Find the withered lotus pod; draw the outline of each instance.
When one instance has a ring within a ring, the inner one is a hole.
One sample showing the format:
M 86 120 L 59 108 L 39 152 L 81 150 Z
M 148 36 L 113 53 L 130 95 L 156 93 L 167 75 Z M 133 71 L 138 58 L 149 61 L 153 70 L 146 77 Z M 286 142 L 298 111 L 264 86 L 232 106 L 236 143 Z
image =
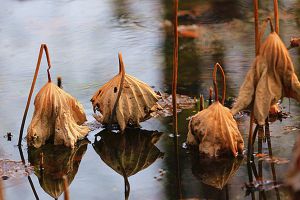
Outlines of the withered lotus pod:
M 243 160 L 244 159 L 238 158 L 227 158 L 207 159 L 200 158 L 202 159 L 195 159 L 193 162 L 192 169 L 192 173 L 203 183 L 207 185 L 211 186 L 220 190 L 222 190 L 224 187 L 228 182 L 235 174 L 238 170 Z
M 260 125 L 264 125 L 269 113 L 270 107 L 278 102 L 278 100 L 284 97 L 290 97 L 300 101 L 300 84 L 294 70 L 293 62 L 287 49 L 278 35 L 273 29 L 270 20 L 271 28 L 271 32 L 261 46 L 258 55 L 255 59 L 253 64 L 249 70 L 240 89 L 238 98 L 231 111 L 235 114 L 245 108 L 253 105 L 253 111 L 256 122 Z
M 78 142 L 75 146 L 75 148 L 71 149 L 61 145 L 46 144 L 40 148 L 29 147 L 28 152 L 28 157 L 29 161 L 34 167 L 34 173 L 38 178 L 40 184 L 44 191 L 52 197 L 56 199 L 64 192 L 64 182 L 63 177 L 66 176 L 68 181 L 68 185 L 70 185 L 74 178 L 78 170 L 81 160 L 87 149 L 88 142 L 87 138 Z
M 119 74 L 117 75 L 108 82 L 101 87 L 94 95 L 91 100 L 93 107 L 95 113 L 94 116 L 96 120 L 105 125 L 118 124 L 122 131 L 129 125 L 134 126 L 138 126 L 140 122 L 142 122 L 150 118 L 152 116 L 150 114 L 160 108 L 159 104 L 157 102 L 160 96 L 155 93 L 151 87 L 136 78 L 125 73 L 124 65 L 122 60 L 122 56 L 119 52 Z
M 225 98 L 225 86 L 226 88 L 225 76 L 222 67 L 217 63 L 215 66 L 213 74 L 214 79 L 215 97 L 216 101 L 211 105 L 207 108 L 199 112 L 191 118 L 188 126 L 187 145 L 198 146 L 200 154 L 210 157 L 216 157 L 227 154 L 230 155 L 237 156 L 237 154 L 242 152 L 244 145 L 243 139 L 238 129 L 238 126 L 229 109 L 223 106 Z M 216 73 L 218 68 L 220 69 L 223 75 L 223 96 L 222 103 L 219 102 L 218 97 L 218 92 L 216 84 Z
M 159 139 L 162 134 L 156 131 L 148 131 L 139 129 L 135 129 L 125 128 L 125 134 L 110 132 L 109 130 L 105 129 L 96 135 L 94 143 L 92 144 L 95 150 L 100 157 L 107 165 L 124 178 L 125 190 L 125 199 L 127 199 L 129 195 L 130 189 L 130 185 L 128 181 L 128 177 L 131 176 L 148 167 L 152 164 L 159 158 L 163 157 L 164 154 L 154 145 Z
M 83 124 L 86 120 L 86 116 L 84 112 L 83 106 L 73 97 L 57 86 L 51 82 L 50 74 L 48 68 L 48 81 L 37 94 L 34 102 L 35 108 L 31 123 L 30 124 L 27 131 L 27 140 L 28 146 L 33 146 L 38 148 L 44 144 L 49 141 L 55 145 L 63 145 L 74 148 L 75 143 L 80 139 L 84 138 L 87 134 L 89 132 L 89 128 Z M 42 53 L 41 51 L 39 59 Z

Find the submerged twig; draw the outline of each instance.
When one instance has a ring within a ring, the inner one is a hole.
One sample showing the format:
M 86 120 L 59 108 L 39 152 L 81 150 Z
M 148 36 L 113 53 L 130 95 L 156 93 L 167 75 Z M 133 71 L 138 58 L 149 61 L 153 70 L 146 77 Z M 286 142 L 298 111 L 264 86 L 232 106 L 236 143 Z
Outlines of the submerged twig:
M 37 63 L 33 79 L 28 97 L 25 110 L 24 113 L 20 130 L 18 145 L 19 146 L 21 146 L 23 134 L 24 128 L 25 123 L 27 115 L 31 100 L 35 85 L 39 71 L 40 66 L 42 58 L 43 52 L 44 49 L 46 55 L 48 66 L 47 72 L 48 76 L 48 82 L 51 82 L 50 70 L 51 66 L 50 58 L 47 45 L 45 44 L 41 44 L 39 54 Z

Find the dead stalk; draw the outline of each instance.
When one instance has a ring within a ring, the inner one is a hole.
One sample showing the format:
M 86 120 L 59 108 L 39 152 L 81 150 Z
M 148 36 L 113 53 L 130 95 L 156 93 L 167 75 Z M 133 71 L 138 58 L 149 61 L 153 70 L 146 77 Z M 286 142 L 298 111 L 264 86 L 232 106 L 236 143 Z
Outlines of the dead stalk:
M 33 79 L 28 97 L 25 110 L 24 113 L 20 130 L 18 145 L 19 146 L 21 146 L 23 134 L 24 128 L 25 123 L 27 115 L 31 100 L 35 85 L 39 71 L 40 66 L 43 54 L 43 50 L 44 50 L 46 55 L 48 66 L 47 72 L 48 76 L 48 82 L 51 82 L 50 70 L 51 66 L 50 58 L 48 48 L 46 44 L 41 44 L 39 54 Z
M 120 84 L 116 100 L 114 104 L 114 105 L 110 118 L 110 125 L 111 127 L 115 114 L 116 116 L 116 111 L 117 107 L 121 94 L 123 90 L 123 88 L 125 77 L 125 70 L 124 63 L 122 58 L 122 54 L 120 51 L 118 55 L 119 63 L 119 75 L 120 73 L 122 77 L 121 78 Z
M 70 200 L 70 196 L 69 192 L 68 181 L 66 176 L 63 176 L 64 186 L 64 200 Z
M 275 26 L 275 30 L 278 35 L 279 35 L 279 17 L 278 4 L 278 0 L 273 0 L 274 4 L 274 12 Z
M 219 101 L 218 96 L 218 91 L 216 77 L 217 70 L 219 69 L 221 72 L 223 80 L 223 89 L 222 96 L 222 100 L 221 102 L 223 106 L 225 101 L 226 95 L 226 81 L 225 74 L 223 69 L 219 63 L 216 63 L 214 67 L 213 74 L 213 79 L 215 94 L 215 101 Z
M 256 57 L 259 53 L 260 44 L 259 39 L 259 26 L 258 22 L 259 24 L 258 15 L 258 0 L 253 0 L 254 4 L 254 14 L 255 30 L 255 47 Z
M 177 105 L 176 96 L 178 69 L 178 29 L 177 31 L 178 25 L 178 0 L 174 0 L 174 17 L 173 21 L 174 33 L 174 37 L 173 56 L 173 72 L 172 91 L 172 97 L 173 115 L 173 121 L 174 133 L 176 136 L 178 131 L 177 112 Z

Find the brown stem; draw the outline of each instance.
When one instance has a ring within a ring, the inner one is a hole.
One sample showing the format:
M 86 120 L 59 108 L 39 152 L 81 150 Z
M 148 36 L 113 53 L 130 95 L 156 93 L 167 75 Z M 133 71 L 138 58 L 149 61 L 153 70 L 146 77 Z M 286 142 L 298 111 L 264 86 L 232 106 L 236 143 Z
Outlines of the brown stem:
M 200 106 L 199 111 L 202 111 L 204 108 L 204 98 L 202 94 L 201 93 L 199 100 L 199 108 Z
M 70 196 L 69 192 L 68 181 L 66 176 L 63 176 L 63 180 L 64 184 L 63 183 L 64 189 L 64 200 L 70 200 Z
M 119 100 L 123 89 L 125 77 L 125 70 L 124 63 L 123 61 L 121 52 L 120 51 L 118 55 L 119 63 L 119 74 L 121 74 L 121 79 L 118 92 L 116 100 L 114 104 L 114 105 L 111 116 L 110 117 L 110 123 L 109 125 L 111 126 L 113 122 L 113 120 L 116 114 L 116 111 Z
M 226 87 L 226 81 L 225 74 L 223 69 L 219 63 L 216 63 L 214 67 L 213 74 L 213 79 L 215 94 L 215 101 L 218 101 L 218 91 L 216 77 L 217 70 L 218 68 L 221 72 L 223 80 L 223 87 L 222 100 L 221 102 L 223 106 L 225 101 Z
M 178 29 L 177 31 L 178 23 L 178 0 L 174 0 L 174 15 L 173 24 L 174 31 L 173 29 L 174 34 L 174 38 L 173 55 L 173 66 L 172 93 L 172 98 L 173 116 L 173 123 L 175 138 L 178 132 L 177 110 L 176 92 L 177 88 L 177 84 L 178 68 Z
M 278 4 L 278 0 L 273 0 L 274 6 L 274 12 L 275 26 L 275 30 L 278 35 L 279 35 L 279 17 Z
M 125 74 L 125 69 L 122 57 L 122 53 L 120 52 L 118 53 L 119 65 L 119 74 L 123 74 L 121 75 Z
M 259 53 L 260 44 L 259 39 L 259 26 L 258 22 L 259 24 L 258 19 L 258 0 L 253 0 L 254 4 L 254 14 L 255 30 L 255 51 L 257 56 Z
M 0 180 L 0 200 L 4 200 L 4 195 L 3 188 L 2 177 Z
M 48 82 L 51 82 L 50 70 L 51 66 L 50 58 L 47 46 L 46 44 L 41 44 L 39 54 L 33 79 L 28 97 L 25 110 L 23 115 L 22 122 L 20 130 L 18 145 L 19 146 L 21 146 L 23 134 L 24 128 L 25 123 L 27 115 L 31 100 L 35 85 L 39 71 L 40 66 L 42 58 L 43 52 L 43 50 L 45 50 L 48 66 L 47 72 L 48 74 Z

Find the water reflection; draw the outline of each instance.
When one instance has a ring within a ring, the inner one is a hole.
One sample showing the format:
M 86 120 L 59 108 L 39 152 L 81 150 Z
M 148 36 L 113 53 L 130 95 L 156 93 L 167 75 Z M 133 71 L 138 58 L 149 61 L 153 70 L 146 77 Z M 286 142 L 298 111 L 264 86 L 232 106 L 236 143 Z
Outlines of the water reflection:
M 32 148 L 28 148 L 28 157 L 29 161 L 34 167 L 34 172 L 37 177 L 42 188 L 47 193 L 52 197 L 56 199 L 63 193 L 64 189 L 64 182 L 63 177 L 66 176 L 68 181 L 68 185 L 70 185 L 74 178 L 77 172 L 82 158 L 87 150 L 88 140 L 82 140 L 76 145 L 74 149 L 69 148 L 64 146 L 56 146 L 51 144 L 47 144 L 38 149 Z M 41 156 L 43 153 L 43 163 L 41 167 Z
M 154 145 L 160 138 L 162 134 L 156 131 L 150 131 L 138 129 L 125 129 L 124 133 L 117 132 L 117 133 L 105 129 L 95 135 L 95 139 L 92 145 L 97 153 L 104 162 L 117 173 L 124 177 L 125 193 L 125 199 L 129 199 L 130 188 L 130 184 L 127 178 L 148 167 L 155 162 L 158 158 L 162 158 L 164 154 Z

